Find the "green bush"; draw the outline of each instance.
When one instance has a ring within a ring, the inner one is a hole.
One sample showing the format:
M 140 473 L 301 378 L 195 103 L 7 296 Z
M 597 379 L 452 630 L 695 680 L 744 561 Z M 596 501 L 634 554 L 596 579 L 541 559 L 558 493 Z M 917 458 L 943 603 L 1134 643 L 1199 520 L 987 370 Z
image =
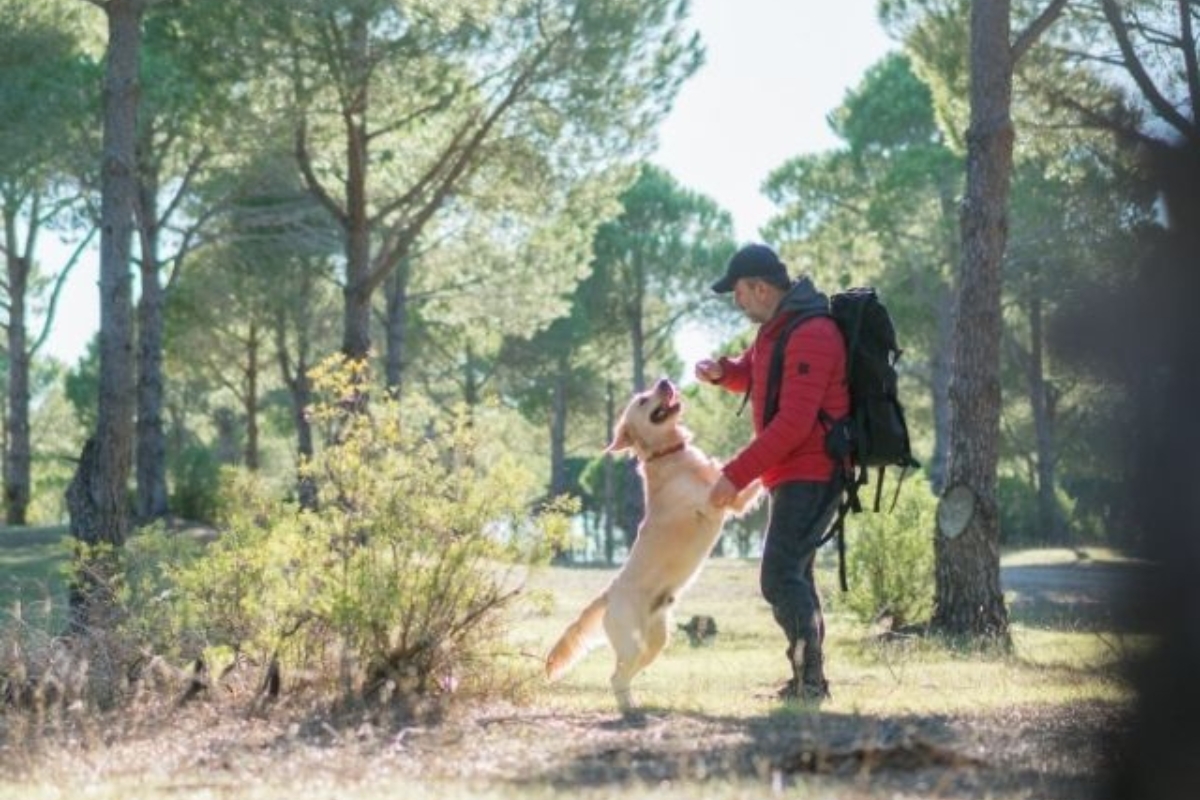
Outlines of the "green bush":
M 1001 529 L 1001 543 L 1005 546 L 1031 546 L 1053 544 L 1061 544 L 1051 531 L 1045 530 L 1039 512 L 1039 499 L 1037 487 L 1028 481 L 1012 475 L 1000 475 L 997 486 L 997 498 Z M 1056 503 L 1068 537 L 1075 538 L 1086 531 L 1078 526 L 1075 511 L 1075 502 L 1061 486 L 1056 490 Z
M 936 499 L 923 476 L 915 475 L 906 479 L 893 510 L 869 511 L 847 517 L 847 577 L 849 588 L 844 603 L 859 619 L 869 623 L 888 618 L 896 629 L 928 621 L 931 615 L 934 596 L 934 547 Z M 885 504 L 890 504 L 890 496 L 885 487 Z
M 312 376 L 324 400 L 309 411 L 329 443 L 301 471 L 319 487 L 318 508 L 308 510 L 287 502 L 250 473 L 231 472 L 222 492 L 221 535 L 200 559 L 183 563 L 172 572 L 179 593 L 175 613 L 194 627 L 208 650 L 242 653 L 263 664 L 274 658 L 285 669 L 301 670 L 345 691 L 419 694 L 486 677 L 493 659 L 484 657 L 485 646 L 495 649 L 501 613 L 518 588 L 520 567 L 546 558 L 552 544 L 565 535 L 567 516 L 554 509 L 531 514 L 528 501 L 537 494 L 537 480 L 524 466 L 502 456 L 484 463 L 478 456 L 476 432 L 467 413 L 442 414 L 410 398 L 401 406 L 378 390 L 365 410 L 353 402 L 368 379 L 362 370 L 333 363 Z
M 187 444 L 172 460 L 170 466 L 172 481 L 170 506 L 174 514 L 184 519 L 211 523 L 216 517 L 219 501 L 221 464 L 211 449 L 197 443 Z

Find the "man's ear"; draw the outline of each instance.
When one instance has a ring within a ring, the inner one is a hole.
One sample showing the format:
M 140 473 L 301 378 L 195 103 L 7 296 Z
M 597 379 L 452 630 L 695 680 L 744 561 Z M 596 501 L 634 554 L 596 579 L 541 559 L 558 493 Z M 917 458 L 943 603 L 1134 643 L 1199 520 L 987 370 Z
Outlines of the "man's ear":
M 615 431 L 613 439 L 605 450 L 605 454 L 618 454 L 626 451 L 633 446 L 633 442 L 624 424 L 619 424 Z

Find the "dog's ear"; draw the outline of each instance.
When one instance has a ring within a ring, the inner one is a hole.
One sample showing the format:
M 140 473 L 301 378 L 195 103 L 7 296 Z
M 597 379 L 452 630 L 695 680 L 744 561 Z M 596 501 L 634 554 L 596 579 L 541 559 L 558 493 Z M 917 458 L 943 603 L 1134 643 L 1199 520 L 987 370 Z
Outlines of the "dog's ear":
M 618 454 L 627 451 L 633 446 L 633 442 L 624 423 L 619 425 L 615 430 L 613 439 L 604 451 L 607 454 Z

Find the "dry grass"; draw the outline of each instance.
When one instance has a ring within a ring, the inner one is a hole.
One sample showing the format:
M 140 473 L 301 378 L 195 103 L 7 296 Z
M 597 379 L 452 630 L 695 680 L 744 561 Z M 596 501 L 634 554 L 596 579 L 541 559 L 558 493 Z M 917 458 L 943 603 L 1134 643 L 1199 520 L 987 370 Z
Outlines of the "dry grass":
M 101 720 L 78 709 L 63 709 L 36 729 L 30 719 L 0 715 L 0 798 L 286 798 L 545 798 L 687 798 L 731 800 L 780 794 L 803 798 L 960 797 L 1090 797 L 1097 790 L 1102 730 L 1112 726 L 1128 696 L 1113 667 L 1135 643 L 1131 637 L 1085 625 L 1062 628 L 1030 627 L 1015 617 L 1013 654 L 953 651 L 921 638 L 883 639 L 838 611 L 832 575 L 821 584 L 830 588 L 828 667 L 835 697 L 819 714 L 778 705 L 772 691 L 784 677 L 783 640 L 757 590 L 757 564 L 733 560 L 714 560 L 677 609 L 678 622 L 698 613 L 715 617 L 720 631 L 713 644 L 692 648 L 682 634 L 633 686 L 647 714 L 627 721 L 615 713 L 607 679 L 613 660 L 605 648 L 593 653 L 558 685 L 540 682 L 540 656 L 578 609 L 612 577 L 606 569 L 544 569 L 529 576 L 526 606 L 506 634 L 518 654 L 508 662 L 525 699 L 519 704 L 463 700 L 449 716 L 435 720 L 397 720 L 364 710 L 333 715 L 291 695 L 265 715 L 248 715 L 240 698 L 217 695 L 182 710 L 149 698 L 129 714 Z

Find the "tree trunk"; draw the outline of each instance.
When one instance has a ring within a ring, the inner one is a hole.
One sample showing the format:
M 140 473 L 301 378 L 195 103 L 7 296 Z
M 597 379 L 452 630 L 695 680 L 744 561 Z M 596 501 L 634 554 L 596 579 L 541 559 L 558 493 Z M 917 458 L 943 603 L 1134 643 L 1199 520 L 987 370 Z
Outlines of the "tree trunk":
M 568 395 L 567 388 L 569 365 L 561 362 L 553 383 L 553 395 L 550 416 L 550 476 L 548 496 L 552 498 L 559 497 L 568 493 L 571 489 L 567 484 L 566 457 L 566 434 L 568 407 Z M 560 561 L 569 553 L 569 549 L 556 549 L 554 556 L 555 561 Z
M 247 357 L 245 373 L 245 389 L 243 399 L 243 409 L 246 419 L 246 439 L 244 455 L 244 463 L 248 470 L 257 471 L 259 467 L 259 429 L 258 420 L 259 398 L 258 394 L 260 333 L 257 325 L 251 322 L 247 345 Z
M 408 298 L 407 293 L 409 273 L 408 260 L 404 259 L 389 277 L 387 284 L 387 348 L 385 366 L 385 375 L 388 389 L 395 398 L 401 393 L 406 352 L 405 351 L 408 317 Z
M 347 239 L 346 247 L 347 263 L 343 352 L 351 360 L 364 360 L 370 356 L 370 313 L 373 290 L 371 283 L 371 235 L 368 204 L 367 174 L 369 162 L 369 139 L 365 125 L 369 94 L 363 89 L 344 101 L 342 114 L 345 125 L 347 154 L 346 197 Z M 353 86 L 366 87 L 369 71 L 367 46 L 368 32 L 366 20 L 358 17 L 353 24 L 348 45 L 352 51 L 350 58 L 354 74 L 350 76 Z
M 100 315 L 100 369 L 96 434 L 84 447 L 77 470 L 67 491 L 72 533 L 83 544 L 107 543 L 119 548 L 124 544 L 129 524 L 127 489 L 133 450 L 134 376 L 130 258 L 136 191 L 135 160 L 136 117 L 139 97 L 138 70 L 144 0 L 110 0 L 103 6 L 108 22 L 106 72 L 103 93 L 103 152 L 101 170 Z M 107 593 L 94 591 L 106 586 L 106 574 L 97 574 L 95 562 L 82 564 L 85 573 L 96 577 L 72 587 L 71 623 L 74 628 L 105 620 Z
M 105 4 L 109 33 L 104 98 L 100 265 L 100 369 L 97 426 L 97 457 L 91 502 L 96 506 L 98 529 L 86 532 L 84 541 L 105 542 L 123 546 L 129 525 L 126 493 L 132 457 L 134 405 L 134 370 L 132 326 L 131 253 L 136 192 L 135 159 L 136 118 L 140 90 L 138 73 L 143 0 L 111 0 Z
M 1067 529 L 1058 503 L 1056 473 L 1057 453 L 1055 430 L 1057 399 L 1053 385 L 1046 379 L 1044 365 L 1045 344 L 1043 307 L 1039 282 L 1036 278 L 1029 306 L 1030 330 L 1030 356 L 1027 375 L 1035 434 L 1038 502 L 1038 521 L 1040 538 L 1050 543 L 1062 545 L 1067 543 Z
M 312 426 L 307 414 L 312 398 L 312 390 L 308 375 L 309 329 L 307 313 L 301 313 L 297 327 L 297 344 L 294 362 L 287 343 L 287 330 L 286 313 L 279 312 L 275 323 L 276 353 L 281 375 L 289 391 L 293 420 L 297 437 L 298 464 L 304 464 L 310 461 L 315 452 Z M 298 477 L 298 498 L 302 508 L 313 510 L 317 508 L 318 496 L 316 484 L 310 477 L 302 475 Z
M 4 492 L 6 525 L 25 525 L 31 496 L 31 438 L 29 420 L 30 391 L 29 386 L 30 361 L 26 339 L 25 307 L 29 268 L 29 259 L 16 252 L 14 220 L 5 219 L 8 230 L 7 279 L 8 302 L 7 358 L 8 362 L 6 432 L 4 458 Z
M 164 299 L 158 253 L 157 205 L 156 201 L 157 185 L 152 180 L 148 185 L 143 182 L 142 189 L 140 295 L 137 307 L 137 344 L 138 350 L 136 436 L 136 516 L 139 522 L 147 522 L 166 516 L 168 509 L 165 436 L 162 417 L 164 381 L 162 364 L 163 358 Z
M 357 361 L 368 359 L 370 352 L 370 328 L 371 290 L 369 279 L 369 232 L 364 218 L 361 223 L 362 228 L 349 230 L 346 250 L 347 262 L 347 282 L 343 292 L 344 301 L 343 340 L 342 353 L 349 359 Z
M 550 496 L 555 497 L 567 493 L 570 488 L 567 484 L 566 467 L 566 434 L 568 407 L 567 374 L 561 371 L 554 381 L 550 425 L 551 462 L 550 467 Z M 568 365 L 561 365 L 561 369 L 569 369 Z
M 946 634 L 996 638 L 1008 642 L 1008 618 L 999 579 L 1000 528 L 996 497 L 996 474 L 1000 417 L 1001 265 L 1007 237 L 1007 205 L 1011 173 L 1014 132 L 1010 115 L 1013 65 L 1010 44 L 1010 0 L 974 0 L 971 9 L 970 86 L 971 120 L 967 136 L 967 183 L 961 219 L 963 250 L 960 263 L 953 374 L 950 389 L 952 416 L 951 447 L 947 473 L 947 487 L 966 486 L 974 496 L 975 511 L 964 531 L 953 539 L 940 534 L 936 540 L 936 590 L 933 628 Z
M 615 557 L 616 487 L 616 470 L 613 456 L 605 454 L 604 459 L 604 491 L 603 502 L 604 524 L 604 546 L 606 563 L 613 564 Z M 611 380 L 607 383 L 606 400 L 606 430 L 611 434 L 615 425 L 615 401 L 613 384 Z
M 631 339 L 631 361 L 632 365 L 633 393 L 639 393 L 645 390 L 646 386 L 645 374 L 646 349 L 645 342 L 644 319 L 645 308 L 644 297 L 645 292 L 641 287 L 644 282 L 644 277 L 637 277 L 635 281 L 636 288 L 627 308 L 628 314 L 627 322 Z M 635 271 L 635 275 L 642 275 L 642 271 Z

